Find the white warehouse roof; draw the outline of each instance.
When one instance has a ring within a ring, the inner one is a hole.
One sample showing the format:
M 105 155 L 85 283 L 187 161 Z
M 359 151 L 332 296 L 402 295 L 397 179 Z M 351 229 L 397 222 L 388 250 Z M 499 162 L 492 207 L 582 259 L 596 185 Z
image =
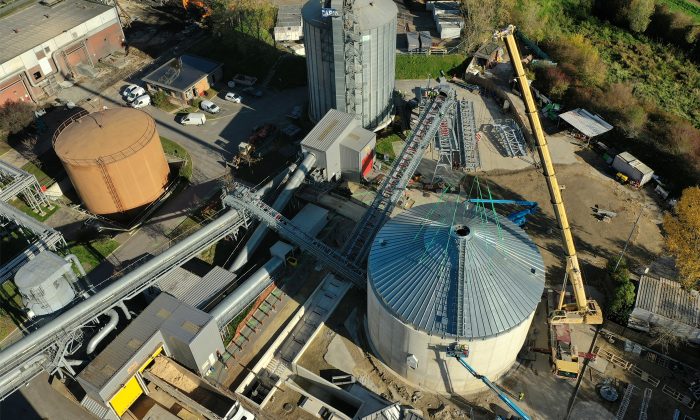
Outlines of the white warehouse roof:
M 640 310 L 648 312 L 689 326 L 695 328 L 700 328 L 700 296 L 697 291 L 686 291 L 682 289 L 680 283 L 663 278 L 656 278 L 645 275 L 641 275 L 640 283 L 634 310 L 632 316 L 638 316 Z
M 649 174 L 653 174 L 653 170 L 630 153 L 628 152 L 622 152 L 616 156 L 621 159 L 631 167 L 635 168 L 637 170 L 643 175 Z
M 599 116 L 591 113 L 583 109 L 578 108 L 559 115 L 558 116 L 586 136 L 590 138 L 603 134 L 611 130 L 613 126 L 606 122 Z

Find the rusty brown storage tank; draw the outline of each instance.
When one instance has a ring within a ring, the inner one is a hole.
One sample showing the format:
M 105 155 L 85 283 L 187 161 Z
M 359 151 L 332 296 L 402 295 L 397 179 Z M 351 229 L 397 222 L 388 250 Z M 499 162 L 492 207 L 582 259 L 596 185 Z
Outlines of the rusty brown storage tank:
M 54 150 L 62 162 L 78 194 L 89 211 L 98 215 L 118 216 L 152 203 L 162 194 L 168 181 L 169 169 L 153 118 L 142 111 L 130 108 L 115 108 L 89 114 L 85 112 L 78 114 L 60 126 L 54 135 L 53 142 Z

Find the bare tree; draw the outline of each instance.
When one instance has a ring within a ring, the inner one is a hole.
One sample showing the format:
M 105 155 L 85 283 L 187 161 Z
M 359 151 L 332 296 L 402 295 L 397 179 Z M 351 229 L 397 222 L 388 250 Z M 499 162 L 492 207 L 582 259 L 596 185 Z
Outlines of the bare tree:
M 654 325 L 651 329 L 650 333 L 654 338 L 651 344 L 652 346 L 656 345 L 660 346 L 664 354 L 668 354 L 670 348 L 676 349 L 688 343 L 688 340 L 686 336 L 681 334 L 677 334 L 676 330 L 673 326 L 667 327 L 658 325 Z
M 510 7 L 508 7 L 509 0 L 462 0 L 462 7 L 465 26 L 463 32 L 464 47 L 466 52 L 471 52 L 484 42 L 490 39 L 495 31 L 504 25 Z

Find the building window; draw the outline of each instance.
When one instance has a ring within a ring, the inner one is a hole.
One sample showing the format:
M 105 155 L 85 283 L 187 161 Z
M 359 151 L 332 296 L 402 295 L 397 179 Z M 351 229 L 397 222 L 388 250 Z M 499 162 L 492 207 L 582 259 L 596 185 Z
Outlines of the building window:
M 33 76 L 35 80 L 37 80 L 41 79 L 42 75 L 40 71 L 36 71 L 38 72 L 33 73 Z

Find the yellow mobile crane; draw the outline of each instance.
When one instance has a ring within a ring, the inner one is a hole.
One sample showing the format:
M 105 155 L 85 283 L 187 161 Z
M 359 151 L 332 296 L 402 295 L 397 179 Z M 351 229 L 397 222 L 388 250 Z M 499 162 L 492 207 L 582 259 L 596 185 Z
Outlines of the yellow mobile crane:
M 520 86 L 526 111 L 535 140 L 544 175 L 549 191 L 555 215 L 561 232 L 566 261 L 566 273 L 559 300 L 557 310 L 553 311 L 549 319 L 550 325 L 554 326 L 562 324 L 602 324 L 603 320 L 601 308 L 596 301 L 587 299 L 574 243 L 570 227 L 563 202 L 559 185 L 555 173 L 548 147 L 529 85 L 527 81 L 514 35 L 515 27 L 511 24 L 506 30 L 495 32 L 494 37 L 500 39 L 504 39 L 511 61 L 516 78 Z M 564 361 L 555 356 L 554 361 L 558 372 L 570 372 L 561 376 L 578 376 L 578 361 Z M 571 281 L 576 302 L 564 304 L 567 277 Z M 577 359 L 577 355 L 574 347 L 571 355 Z

